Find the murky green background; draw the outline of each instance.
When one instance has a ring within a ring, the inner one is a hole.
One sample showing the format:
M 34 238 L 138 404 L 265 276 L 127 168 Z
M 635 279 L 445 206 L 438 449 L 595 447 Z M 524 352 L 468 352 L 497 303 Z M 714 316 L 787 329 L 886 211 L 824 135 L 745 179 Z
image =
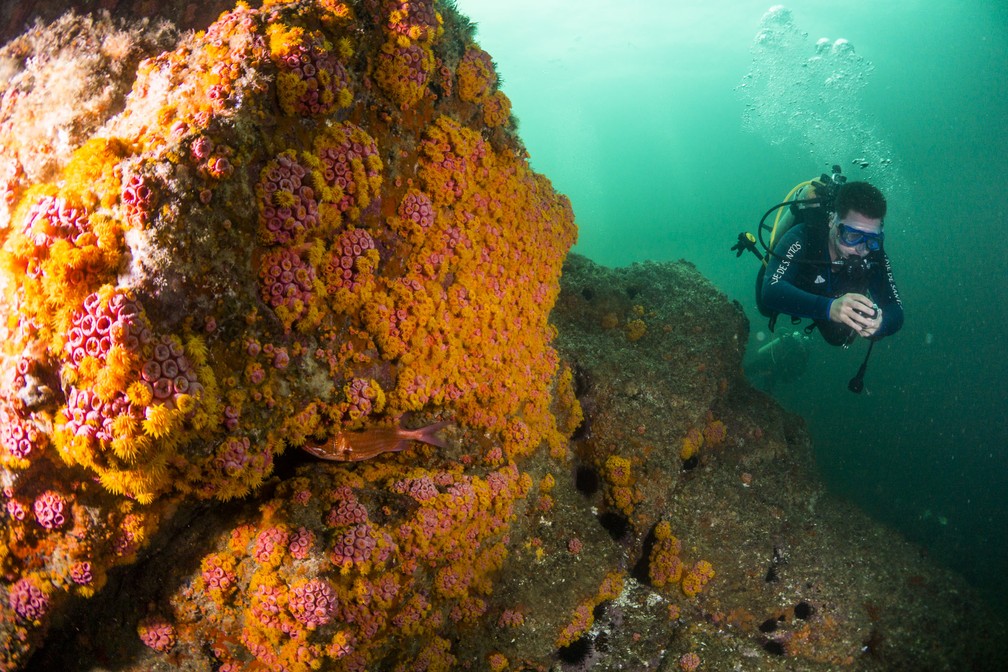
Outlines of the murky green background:
M 980 0 L 796 1 L 766 18 L 770 3 L 750 0 L 631 0 L 625 4 L 593 0 L 459 0 L 457 7 L 479 25 L 478 41 L 494 57 L 535 167 L 572 199 L 581 233 L 576 251 L 610 266 L 642 260 L 688 259 L 748 311 L 752 327 L 751 348 L 766 340 L 766 324 L 753 307 L 754 258 L 737 259 L 728 249 L 742 229 L 754 230 L 759 217 L 794 185 L 839 163 L 850 178 L 875 181 L 889 196 L 886 246 L 893 262 L 907 317 L 902 332 L 876 346 L 861 396 L 845 389 L 865 353 L 863 344 L 845 353 L 816 342 L 806 374 L 794 383 L 774 387 L 773 395 L 808 421 L 822 474 L 832 490 L 851 499 L 922 546 L 937 560 L 959 570 L 1001 607 L 1008 602 L 1008 421 L 1004 418 L 1008 397 L 1008 286 L 1006 190 L 1008 183 L 1008 6 Z M 832 46 L 838 37 L 848 40 L 854 51 Z M 818 59 L 816 44 L 823 36 L 829 40 Z

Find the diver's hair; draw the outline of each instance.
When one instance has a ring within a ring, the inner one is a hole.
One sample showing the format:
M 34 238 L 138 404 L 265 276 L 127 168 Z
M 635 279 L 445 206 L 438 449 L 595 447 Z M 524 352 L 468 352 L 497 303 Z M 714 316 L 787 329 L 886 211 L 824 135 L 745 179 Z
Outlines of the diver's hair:
M 880 190 L 866 182 L 857 181 L 844 183 L 841 187 L 836 202 L 836 213 L 842 219 L 852 210 L 872 219 L 884 219 L 887 209 L 886 200 Z

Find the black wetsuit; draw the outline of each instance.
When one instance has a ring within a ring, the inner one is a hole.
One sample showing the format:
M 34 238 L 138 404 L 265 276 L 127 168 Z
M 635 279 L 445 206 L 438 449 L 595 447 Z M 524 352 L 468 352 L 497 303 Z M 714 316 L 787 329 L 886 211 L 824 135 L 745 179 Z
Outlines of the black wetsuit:
M 902 327 L 904 314 L 888 257 L 881 251 L 869 254 L 870 268 L 863 278 L 854 279 L 844 272 L 841 265 L 831 263 L 827 239 L 828 231 L 827 227 L 798 224 L 787 231 L 775 245 L 766 267 L 761 289 L 762 307 L 769 311 L 813 320 L 827 342 L 837 346 L 847 342 L 852 330 L 845 325 L 829 321 L 830 308 L 834 299 L 848 293 L 859 293 L 870 297 L 882 312 L 882 323 L 872 338 L 877 339 L 893 334 Z

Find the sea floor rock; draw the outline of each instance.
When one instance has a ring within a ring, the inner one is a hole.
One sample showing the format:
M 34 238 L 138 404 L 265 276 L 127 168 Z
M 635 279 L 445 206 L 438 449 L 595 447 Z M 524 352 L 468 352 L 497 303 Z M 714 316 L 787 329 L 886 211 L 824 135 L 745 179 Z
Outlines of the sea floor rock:
M 558 349 L 584 382 L 578 390 L 586 426 L 575 438 L 573 452 L 584 482 L 599 484 L 589 499 L 601 518 L 622 534 L 623 559 L 640 585 L 615 600 L 588 638 L 605 641 L 605 653 L 594 647 L 595 669 L 692 669 L 694 653 L 706 670 L 1000 670 L 1008 660 L 1004 626 L 962 577 L 929 561 L 924 552 L 852 505 L 829 494 L 817 476 L 805 423 L 750 386 L 739 370 L 747 332 L 746 317 L 688 263 L 647 263 L 611 270 L 572 254 L 565 265 L 562 292 L 552 317 L 559 327 Z M 695 595 L 689 567 L 705 559 L 715 574 Z M 606 474 L 614 455 L 629 461 L 630 477 L 615 480 Z M 637 616 L 637 628 L 627 626 L 636 612 L 653 615 L 655 600 L 667 605 L 665 622 Z M 667 579 L 680 562 L 683 574 L 678 585 Z

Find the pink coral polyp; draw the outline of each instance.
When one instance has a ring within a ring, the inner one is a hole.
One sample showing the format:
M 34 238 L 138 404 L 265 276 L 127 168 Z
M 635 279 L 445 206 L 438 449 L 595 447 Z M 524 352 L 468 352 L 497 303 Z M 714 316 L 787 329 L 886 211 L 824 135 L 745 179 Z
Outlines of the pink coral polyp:
M 346 391 L 348 404 L 347 415 L 352 419 L 358 419 L 368 415 L 373 411 L 375 396 L 376 396 L 369 380 L 358 378 L 354 378 L 346 387 Z
M 434 210 L 430 197 L 418 190 L 410 190 L 401 202 L 398 214 L 404 221 L 413 226 L 419 228 L 420 232 L 426 232 L 434 222 Z
M 173 407 L 178 396 L 183 394 L 194 395 L 202 391 L 197 374 L 179 344 L 170 339 L 163 339 L 154 346 L 153 357 L 146 362 L 141 369 L 141 379 L 151 388 L 154 399 Z
M 150 617 L 142 621 L 138 626 L 138 633 L 144 644 L 155 651 L 162 653 L 166 653 L 172 649 L 176 642 L 176 633 L 174 627 L 162 618 L 158 617 Z
M 281 609 L 280 605 L 283 591 L 279 586 L 260 584 L 257 588 L 252 599 L 252 613 L 263 627 L 282 629 L 282 624 L 280 618 Z
M 19 501 L 12 499 L 7 501 L 5 507 L 7 514 L 12 520 L 23 521 L 26 515 L 26 507 Z
M 263 169 L 260 181 L 260 233 L 267 242 L 281 245 L 302 241 L 318 224 L 318 202 L 310 182 L 308 169 L 296 161 L 291 153 L 283 153 Z
M 329 283 L 352 291 L 359 286 L 360 267 L 357 261 L 369 251 L 375 249 L 374 239 L 366 230 L 351 228 L 341 234 L 335 243 L 330 253 L 326 270 L 326 278 Z
M 333 617 L 336 607 L 336 596 L 331 586 L 325 581 L 318 579 L 314 579 L 295 587 L 291 592 L 289 598 L 289 607 L 292 614 L 298 621 L 310 628 L 314 628 L 327 624 Z
M 284 307 L 292 313 L 293 319 L 298 319 L 306 310 L 313 295 L 313 286 L 316 271 L 293 251 L 287 248 L 279 248 L 268 252 L 263 256 L 260 266 L 260 287 L 263 300 L 274 308 Z
M 50 196 L 43 196 L 31 206 L 24 220 L 22 233 L 40 250 L 49 248 L 56 239 L 63 239 L 73 243 L 77 242 L 82 234 L 89 232 L 88 213 L 84 210 L 71 205 L 61 198 Z
M 407 494 L 417 501 L 422 503 L 434 499 L 439 493 L 434 481 L 428 476 L 421 476 L 423 477 L 406 479 L 399 481 L 394 484 L 394 490 L 402 493 Z
M 135 407 L 123 393 L 117 393 L 112 401 L 103 401 L 93 392 L 72 387 L 68 395 L 66 408 L 62 410 L 68 429 L 75 435 L 107 442 L 113 440 L 115 419 L 120 416 L 128 416 L 138 420 L 143 417 L 142 410 Z
M 129 180 L 123 190 L 122 197 L 130 223 L 136 226 L 142 226 L 148 222 L 151 205 L 153 198 L 153 194 L 142 175 L 133 175 Z
M 338 566 L 342 566 L 346 564 L 359 564 L 370 561 L 375 549 L 376 544 L 371 527 L 367 522 L 353 526 L 337 537 L 332 554 L 332 562 Z
M 73 582 L 78 585 L 90 585 L 93 580 L 92 564 L 87 561 L 80 561 L 71 566 L 70 571 L 70 577 Z
M 425 58 L 426 52 L 420 47 L 416 45 L 411 45 L 406 47 L 399 47 L 393 58 L 398 58 L 401 62 L 403 69 L 402 74 L 407 84 L 420 88 L 426 86 L 429 75 L 427 68 L 429 59 Z
M 458 67 L 459 95 L 465 101 L 480 102 L 484 101 L 497 81 L 496 71 L 490 55 L 477 47 L 470 47 L 463 56 Z
M 437 65 L 429 46 L 406 42 L 404 45 L 399 39 L 392 39 L 383 46 L 378 58 L 377 81 L 390 97 L 404 109 L 414 106 L 426 96 L 430 90 L 428 84 Z
M 679 668 L 684 672 L 693 672 L 699 668 L 701 661 L 698 655 L 693 652 L 689 652 L 682 655 L 679 660 Z
M 365 508 L 350 491 L 338 498 L 338 502 L 330 511 L 326 519 L 327 524 L 334 527 L 358 524 L 367 522 L 368 518 L 368 514 Z
M 142 322 L 140 318 L 141 310 L 138 303 L 118 292 L 106 301 L 102 300 L 96 292 L 85 299 L 81 308 L 73 314 L 65 348 L 69 359 L 74 365 L 79 365 L 84 358 L 89 356 L 104 361 L 113 345 L 118 345 L 130 352 L 136 352 L 142 343 L 148 343 L 151 338 L 151 332 Z
M 292 556 L 296 559 L 307 559 L 314 542 L 314 534 L 310 531 L 302 527 L 290 537 L 290 542 L 288 548 Z
M 283 552 L 288 543 L 288 533 L 282 529 L 277 527 L 272 527 L 263 531 L 258 535 L 253 552 L 253 556 L 259 563 L 267 563 L 276 559 L 277 555 Z
M 234 573 L 221 565 L 220 561 L 216 556 L 212 555 L 207 557 L 204 561 L 201 576 L 208 590 L 214 590 L 227 591 L 236 585 L 236 577 Z
M 335 143 L 326 145 L 320 148 L 318 156 L 322 163 L 322 173 L 327 185 L 338 189 L 342 196 L 336 204 L 340 212 L 346 212 L 352 208 L 366 206 L 370 201 L 372 185 L 363 183 L 379 180 L 382 165 L 376 141 L 362 129 L 349 123 L 345 123 L 331 130 L 331 136 Z
M 9 606 L 19 617 L 27 621 L 36 621 L 44 617 L 49 607 L 49 599 L 38 586 L 28 578 L 23 578 L 11 586 L 9 593 Z
M 348 90 L 350 79 L 347 70 L 319 36 L 313 36 L 304 42 L 291 47 L 287 53 L 280 55 L 275 59 L 281 71 L 278 90 L 280 104 L 285 113 L 292 115 L 316 116 L 326 114 L 349 103 L 349 94 L 341 100 L 341 93 Z
M 396 7 L 390 13 L 390 18 L 388 24 L 390 31 L 408 38 L 424 41 L 428 41 L 436 35 L 440 22 L 432 0 L 400 0 L 395 3 Z
M 220 470 L 229 476 L 236 476 L 241 474 L 251 465 L 252 457 L 250 450 L 250 440 L 246 437 L 229 437 L 218 450 L 215 464 Z
M 11 456 L 23 459 L 29 457 L 38 439 L 38 432 L 35 426 L 21 418 L 16 412 L 0 407 L 0 445 Z
M 56 529 L 61 527 L 66 523 L 66 519 L 64 515 L 64 509 L 66 505 L 66 501 L 62 496 L 55 492 L 51 491 L 45 491 L 34 501 L 34 511 L 36 519 L 40 526 L 48 530 Z

